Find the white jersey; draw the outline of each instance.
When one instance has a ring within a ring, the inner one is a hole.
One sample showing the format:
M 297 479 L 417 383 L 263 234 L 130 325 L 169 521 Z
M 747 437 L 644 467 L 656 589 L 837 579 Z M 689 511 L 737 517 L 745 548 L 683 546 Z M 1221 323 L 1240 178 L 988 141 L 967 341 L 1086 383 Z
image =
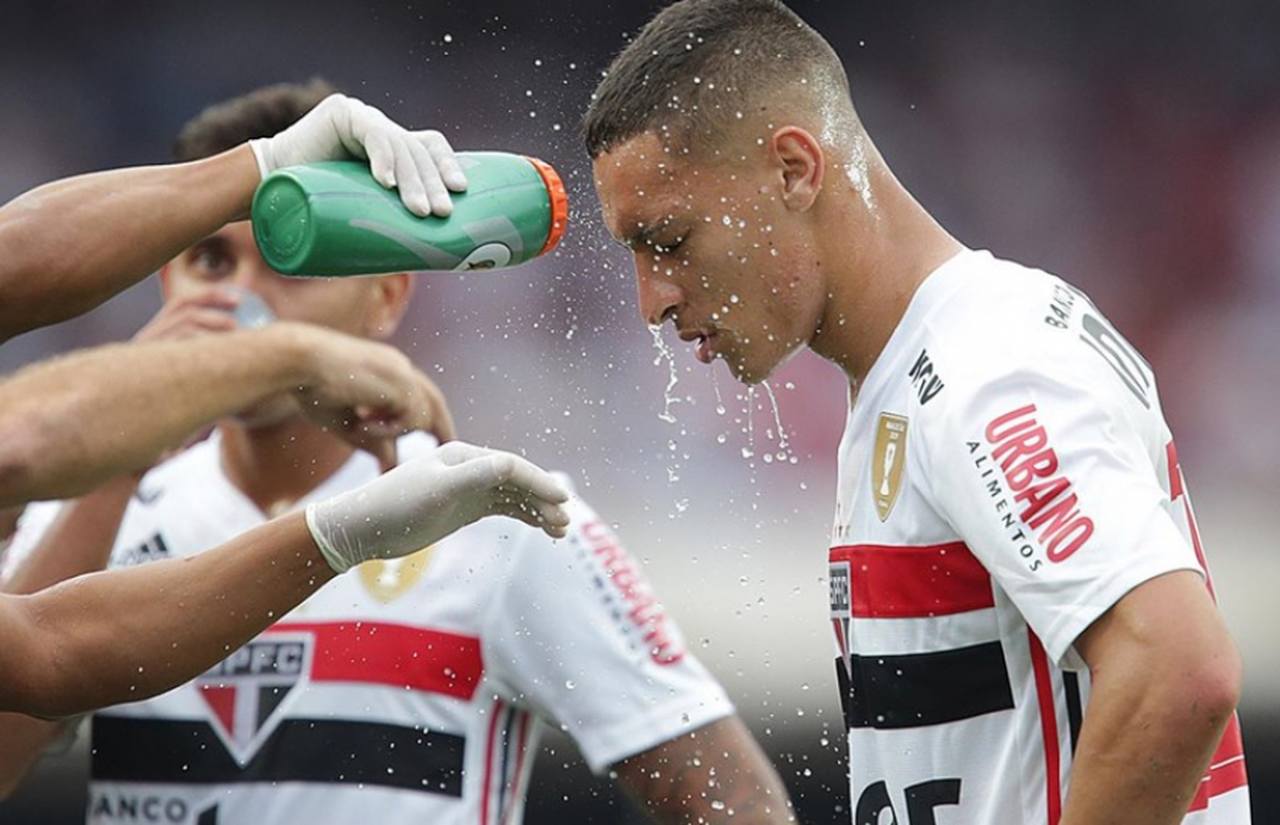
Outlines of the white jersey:
M 403 561 L 369 563 L 333 580 L 280 622 L 200 678 L 154 699 L 100 711 L 93 718 L 89 823 L 235 825 L 352 823 L 506 825 L 519 822 L 541 720 L 563 726 L 595 772 L 733 712 L 724 692 L 690 653 L 633 561 L 607 526 L 583 505 L 575 502 L 570 537 L 554 543 L 539 531 L 507 519 L 488 518 Z M 149 472 L 127 510 L 111 560 L 114 567 L 199 553 L 263 523 L 265 516 L 222 475 L 216 436 Z M 360 452 L 309 496 L 309 501 L 356 487 L 377 474 L 373 458 Z M 59 508 L 49 504 L 30 507 L 12 550 L 27 553 Z M 401 438 L 399 455 L 410 458 L 435 447 L 429 436 Z
M 1187 492 L 1150 368 L 1078 290 L 1046 273 L 996 259 L 987 252 L 963 251 L 928 276 L 852 400 L 840 449 L 837 509 L 830 552 L 831 616 L 839 652 L 837 666 L 849 735 L 852 811 L 855 824 L 895 821 L 907 825 L 1056 825 L 1066 797 L 1076 738 L 1087 709 L 1090 675 L 1072 645 L 1081 632 L 1136 585 L 1172 570 L 1207 572 Z M 1249 822 L 1247 783 L 1238 723 L 1233 719 L 1184 821 L 1190 825 L 1237 825 Z

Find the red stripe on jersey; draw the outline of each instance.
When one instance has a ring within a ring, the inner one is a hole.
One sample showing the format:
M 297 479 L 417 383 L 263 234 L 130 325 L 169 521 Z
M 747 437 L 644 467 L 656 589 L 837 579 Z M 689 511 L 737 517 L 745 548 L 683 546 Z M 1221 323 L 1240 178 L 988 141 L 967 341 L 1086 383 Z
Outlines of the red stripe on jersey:
M 498 727 L 498 720 L 503 710 L 503 702 L 499 699 L 495 699 L 490 711 L 491 715 L 486 748 L 485 762 L 480 801 L 480 825 L 489 825 L 489 809 L 491 792 L 493 765 L 493 759 Z
M 348 621 L 328 623 L 278 623 L 266 632 L 307 632 L 313 634 L 315 641 L 311 680 L 372 683 L 442 694 L 465 700 L 472 698 L 483 673 L 480 639 L 476 637 L 436 630 L 388 623 Z
M 1054 695 L 1046 653 L 1038 637 L 1028 628 L 1029 645 L 1039 706 L 1045 760 L 1047 813 L 1047 825 L 1057 825 L 1061 815 L 1060 756 Z
M 993 607 L 994 599 L 989 574 L 963 542 L 923 546 L 851 545 L 831 548 L 829 556 L 831 561 L 847 561 L 850 565 L 850 599 L 852 616 L 869 618 L 917 618 L 951 614 Z
M 840 619 L 831 619 L 839 651 L 843 659 L 847 658 L 849 654 L 848 643 L 844 636 L 843 627 Z
M 1203 777 L 1188 812 L 1202 810 L 1208 806 L 1210 798 L 1247 785 L 1247 773 L 1243 753 L 1243 746 L 1238 717 L 1233 715 L 1219 744 L 1210 761 L 1210 768 Z
M 510 825 L 513 821 L 512 817 L 519 806 L 520 792 L 520 779 L 524 761 L 530 723 L 530 717 L 527 712 L 519 711 L 520 718 L 517 739 L 517 749 L 514 770 L 510 780 L 506 814 L 503 819 L 504 825 Z
M 1189 496 L 1184 497 L 1184 509 L 1191 539 L 1197 560 L 1203 572 L 1210 595 L 1216 603 L 1216 595 L 1204 552 L 1197 524 Z M 1175 501 L 1186 493 L 1185 484 L 1178 459 L 1175 443 L 1171 440 L 1166 446 L 1166 450 L 1170 481 L 1170 500 Z
M 1167 443 L 1166 448 L 1167 462 L 1170 478 L 1170 499 L 1175 500 L 1181 496 L 1183 492 L 1183 487 L 1180 469 L 1180 465 L 1175 444 L 1172 440 Z

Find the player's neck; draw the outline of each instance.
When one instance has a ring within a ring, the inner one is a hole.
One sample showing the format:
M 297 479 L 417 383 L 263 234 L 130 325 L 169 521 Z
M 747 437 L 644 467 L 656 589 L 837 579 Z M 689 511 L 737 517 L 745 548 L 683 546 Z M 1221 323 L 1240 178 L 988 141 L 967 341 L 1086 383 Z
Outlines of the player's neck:
M 293 416 L 273 425 L 249 428 L 233 420 L 219 424 L 221 463 L 224 472 L 233 485 L 270 517 L 287 510 L 346 463 L 354 450 L 351 446 L 299 416 Z
M 873 209 L 867 209 L 862 195 L 850 188 L 834 200 L 826 219 L 829 229 L 824 234 L 831 246 L 823 251 L 823 260 L 836 261 L 827 274 L 828 297 L 818 329 L 809 347 L 841 368 L 855 386 L 865 377 L 898 325 L 919 285 L 939 266 L 964 248 L 930 216 L 899 183 L 877 154 L 871 170 Z

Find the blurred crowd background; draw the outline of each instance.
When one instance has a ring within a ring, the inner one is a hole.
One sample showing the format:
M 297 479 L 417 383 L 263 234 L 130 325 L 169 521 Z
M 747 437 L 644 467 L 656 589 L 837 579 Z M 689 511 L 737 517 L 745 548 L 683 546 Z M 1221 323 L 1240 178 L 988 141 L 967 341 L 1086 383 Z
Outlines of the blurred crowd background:
M 166 3 L 8 0 L 0 13 L 0 201 L 54 178 L 102 168 L 165 161 L 178 126 L 206 105 L 265 83 L 322 75 L 409 125 L 441 128 L 458 148 L 501 148 L 544 157 L 567 177 L 574 221 L 558 253 L 526 268 L 487 275 L 424 275 L 399 342 L 444 388 L 466 439 L 522 450 L 537 462 L 566 470 L 641 559 L 696 653 L 721 677 L 793 790 L 805 822 L 847 822 L 841 730 L 827 617 L 825 559 L 845 390 L 833 367 L 801 355 L 770 382 L 787 443 L 783 450 L 768 392 L 744 393 L 719 365 L 709 372 L 674 338 L 676 385 L 664 403 L 669 374 L 636 310 L 627 256 L 604 236 L 576 126 L 606 61 L 660 4 L 614 0 L 485 0 Z M 1257 822 L 1280 821 L 1280 646 L 1275 645 L 1280 433 L 1271 418 L 1280 399 L 1280 276 L 1280 5 L 1262 1 L 1124 3 L 796 0 L 791 4 L 829 39 L 847 63 L 861 115 L 887 160 L 927 207 L 967 244 L 1053 271 L 1085 289 L 1152 362 L 1195 500 L 1219 596 L 1245 658 L 1244 729 Z M 635 814 L 606 781 L 589 776 L 567 739 L 551 737 L 535 773 L 528 822 L 632 822 Z M 144 283 L 83 319 L 21 337 L 0 347 L 0 370 L 132 334 L 160 305 L 156 285 Z M 0 807 L 3 822 L 76 822 L 83 814 L 82 748 L 45 763 L 21 795 Z

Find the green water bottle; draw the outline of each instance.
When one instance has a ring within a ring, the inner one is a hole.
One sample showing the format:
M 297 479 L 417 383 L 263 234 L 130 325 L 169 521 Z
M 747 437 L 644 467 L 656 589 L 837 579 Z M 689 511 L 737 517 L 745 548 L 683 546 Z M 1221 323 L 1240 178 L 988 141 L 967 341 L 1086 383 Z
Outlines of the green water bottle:
M 405 271 L 491 269 L 516 265 L 553 250 L 563 234 L 568 220 L 568 203 L 564 185 L 554 169 L 542 161 L 520 155 L 496 152 L 460 152 L 457 156 L 469 182 L 465 193 L 450 193 L 454 208 L 450 217 L 418 217 L 402 205 L 398 193 L 378 184 L 363 161 L 335 161 L 288 167 L 266 176 L 253 197 L 251 215 L 255 240 L 267 264 L 280 273 L 301 276 L 344 276 Z

